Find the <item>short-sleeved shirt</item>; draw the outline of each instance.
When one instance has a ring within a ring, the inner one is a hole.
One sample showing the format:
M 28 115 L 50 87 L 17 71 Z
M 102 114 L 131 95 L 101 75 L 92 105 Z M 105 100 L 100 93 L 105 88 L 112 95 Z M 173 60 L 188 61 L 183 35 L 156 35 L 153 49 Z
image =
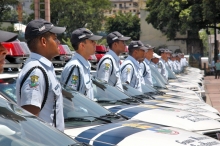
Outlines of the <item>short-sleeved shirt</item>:
M 151 70 L 149 66 L 150 62 L 150 61 L 145 58 L 143 62 L 141 63 L 140 64 L 142 71 L 143 77 L 145 84 L 147 84 L 153 86 L 152 75 L 151 74 Z
M 141 80 L 142 78 L 141 71 L 141 67 L 138 61 L 133 58 L 132 56 L 128 55 L 128 56 L 122 64 L 121 67 L 121 75 L 122 83 L 124 83 L 128 82 L 130 86 L 136 89 L 137 89 L 142 92 L 141 84 L 142 84 Z
M 180 74 L 181 70 L 181 66 L 179 61 L 177 60 L 176 59 L 175 63 L 177 67 L 177 70 Z
M 90 74 L 91 66 L 90 62 L 77 53 L 75 53 L 75 54 L 71 59 L 65 66 L 62 72 L 60 82 L 63 84 L 65 84 L 70 87 L 75 90 L 76 90 L 85 95 L 86 97 L 91 99 L 94 100 L 93 90 L 92 85 L 91 75 Z M 71 74 L 69 79 L 67 80 L 67 78 L 69 75 L 73 66 L 74 68 L 72 74 Z M 66 82 L 67 81 L 67 84 L 66 83 Z
M 102 81 L 106 81 L 109 84 L 113 86 L 116 86 L 119 90 L 123 91 L 123 89 L 121 81 L 120 64 L 120 59 L 112 50 L 108 50 L 110 51 L 106 53 L 105 56 L 102 57 L 97 66 L 97 68 L 96 77 L 102 80 Z
M 170 59 L 168 59 L 166 63 L 168 67 L 172 70 L 172 68 L 171 63 L 172 63 Z
M 54 125 L 53 119 L 54 117 L 54 111 L 55 99 L 56 101 L 56 125 L 58 130 L 64 131 L 63 105 L 63 97 L 61 91 L 61 86 L 59 82 L 57 81 L 53 65 L 49 60 L 44 57 L 40 55 L 35 53 L 31 53 L 30 58 L 26 61 L 24 66 L 20 73 L 16 83 L 16 88 L 17 104 L 20 106 L 28 105 L 32 105 L 41 108 L 41 107 L 44 97 L 46 86 L 44 76 L 41 70 L 37 68 L 33 70 L 26 80 L 21 88 L 21 97 L 20 94 L 20 88 L 21 82 L 28 71 L 32 68 L 36 66 L 38 66 L 42 67 L 45 71 L 49 80 L 48 94 L 47 99 L 44 106 L 40 112 L 39 115 L 40 118 L 51 125 Z
M 179 73 L 177 69 L 177 67 L 175 61 L 172 61 L 171 59 L 170 64 L 171 68 L 173 72 L 177 74 L 178 73 Z
M 161 74 L 164 78 L 168 80 L 168 71 L 166 69 L 165 65 L 165 61 L 161 58 L 160 57 L 158 64 L 158 69 Z

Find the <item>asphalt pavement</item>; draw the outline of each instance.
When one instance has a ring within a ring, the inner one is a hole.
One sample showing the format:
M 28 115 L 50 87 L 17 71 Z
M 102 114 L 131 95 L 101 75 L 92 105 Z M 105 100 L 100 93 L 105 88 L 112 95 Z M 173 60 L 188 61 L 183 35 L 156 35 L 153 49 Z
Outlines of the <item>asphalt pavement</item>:
M 220 111 L 220 79 L 215 79 L 215 76 L 207 76 L 205 77 L 204 78 L 204 88 L 206 96 L 206 102 L 215 108 L 219 111 Z

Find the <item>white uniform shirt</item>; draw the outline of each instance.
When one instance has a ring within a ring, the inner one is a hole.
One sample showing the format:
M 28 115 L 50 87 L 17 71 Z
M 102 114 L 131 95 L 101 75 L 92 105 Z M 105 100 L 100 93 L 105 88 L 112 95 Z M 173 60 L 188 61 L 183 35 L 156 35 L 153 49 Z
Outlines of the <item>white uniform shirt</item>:
M 91 65 L 89 61 L 85 60 L 80 54 L 76 53 L 75 54 L 72 58 L 65 66 L 62 72 L 60 82 L 63 84 L 65 84 L 68 76 L 69 76 L 70 72 L 74 65 L 75 66 L 79 66 L 77 67 L 79 68 L 75 67 L 66 85 L 72 88 L 73 89 L 78 91 L 86 96 L 86 97 L 91 99 L 94 100 L 93 90 L 92 85 L 91 74 L 90 76 Z
M 97 68 L 96 77 L 102 80 L 102 81 L 106 81 L 109 84 L 113 86 L 116 86 L 119 90 L 124 91 L 122 85 L 121 81 L 120 64 L 120 59 L 112 50 L 108 50 L 110 51 L 106 53 L 104 57 L 102 57 L 97 66 Z
M 46 85 L 43 73 L 40 69 L 34 69 L 28 77 L 24 83 L 21 89 L 21 97 L 20 94 L 20 85 L 22 80 L 28 71 L 32 68 L 36 66 L 40 66 L 44 69 L 47 74 L 49 81 L 49 85 L 48 96 L 44 106 L 42 110 L 40 111 L 39 116 L 40 118 L 51 125 L 54 125 L 53 121 L 54 115 L 54 113 L 53 108 L 55 104 L 54 100 L 56 97 L 56 125 L 58 130 L 64 131 L 63 105 L 63 96 L 62 96 L 60 83 L 57 81 L 53 65 L 49 60 L 44 57 L 40 55 L 35 53 L 31 53 L 30 58 L 26 61 L 24 66 L 20 73 L 16 83 L 16 88 L 17 104 L 20 106 L 29 105 L 33 105 L 37 107 L 42 108 L 41 107 L 44 97 Z
M 136 89 L 137 89 L 142 92 L 141 83 L 141 79 L 142 77 L 141 72 L 141 68 L 139 62 L 132 57 L 133 56 L 128 55 L 128 56 L 122 64 L 121 67 L 121 78 L 123 83 L 128 82 L 130 86 Z
M 170 64 L 173 72 L 177 74 L 179 73 L 176 63 L 176 62 L 171 60 L 171 63 Z
M 151 74 L 151 70 L 149 66 L 150 62 L 149 60 L 145 59 L 144 60 L 140 65 L 142 69 L 142 72 L 145 84 L 147 84 L 153 86 L 152 75 Z M 145 72 L 144 70 L 145 68 Z
M 181 71 L 181 66 L 179 61 L 177 60 L 176 59 L 175 64 L 176 64 L 178 73 L 182 72 Z
M 170 59 L 168 59 L 168 61 L 166 63 L 171 70 L 173 71 L 171 64 L 172 64 L 172 63 Z
M 164 78 L 168 80 L 168 71 L 166 69 L 165 65 L 165 61 L 161 58 L 160 57 L 158 64 L 158 69 L 161 74 Z

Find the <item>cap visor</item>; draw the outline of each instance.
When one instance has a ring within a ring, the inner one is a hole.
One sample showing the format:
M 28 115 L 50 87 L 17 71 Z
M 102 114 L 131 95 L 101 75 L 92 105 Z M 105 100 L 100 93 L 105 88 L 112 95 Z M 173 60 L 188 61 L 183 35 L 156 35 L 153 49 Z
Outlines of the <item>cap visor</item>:
M 94 35 L 91 37 L 87 39 L 92 40 L 96 41 L 101 39 L 103 37 L 101 36 Z
M 64 27 L 53 27 L 53 28 L 48 31 L 54 33 L 56 34 L 60 34 L 62 33 L 67 29 Z
M 147 47 L 143 46 L 139 48 L 145 51 L 149 50 L 148 49 Z
M 118 39 L 118 40 L 122 40 L 125 41 L 130 39 L 130 37 L 121 37 L 119 38 Z
M 0 42 L 10 42 L 16 40 L 18 36 L 18 34 L 4 31 L 0 30 Z

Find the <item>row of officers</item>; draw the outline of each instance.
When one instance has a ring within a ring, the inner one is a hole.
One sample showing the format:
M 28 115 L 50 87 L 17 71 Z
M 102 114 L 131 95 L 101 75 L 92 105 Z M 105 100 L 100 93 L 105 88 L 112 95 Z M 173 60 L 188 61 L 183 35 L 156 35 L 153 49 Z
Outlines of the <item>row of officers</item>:
M 58 45 L 61 44 L 56 35 L 65 32 L 65 27 L 57 27 L 43 19 L 29 21 L 25 31 L 25 37 L 28 46 L 31 52 L 30 56 L 26 61 L 18 77 L 16 85 L 16 93 L 18 105 L 40 118 L 51 125 L 62 131 L 64 130 L 62 85 L 67 86 L 83 94 L 90 99 L 94 100 L 93 90 L 91 76 L 91 65 L 88 60 L 90 56 L 95 53 L 96 45 L 96 41 L 101 39 L 103 37 L 95 35 L 89 30 L 85 28 L 80 28 L 73 31 L 71 35 L 71 43 L 76 52 L 69 62 L 65 66 L 61 75 L 60 81 L 57 80 L 53 65 L 51 61 L 55 56 L 59 55 Z M 116 87 L 123 92 L 122 83 L 126 83 L 140 91 L 142 84 L 146 84 L 153 85 L 150 66 L 155 66 L 162 75 L 167 81 L 168 77 L 167 68 L 169 67 L 174 73 L 180 73 L 187 62 L 184 57 L 184 54 L 173 54 L 168 50 L 163 48 L 159 49 L 158 56 L 154 51 L 154 47 L 149 45 L 145 45 L 140 41 L 131 41 L 128 46 L 129 54 L 127 58 L 121 63 L 119 55 L 124 52 L 126 46 L 125 42 L 131 39 L 123 35 L 115 30 L 107 35 L 107 43 L 110 49 L 98 63 L 95 77 L 111 85 Z

